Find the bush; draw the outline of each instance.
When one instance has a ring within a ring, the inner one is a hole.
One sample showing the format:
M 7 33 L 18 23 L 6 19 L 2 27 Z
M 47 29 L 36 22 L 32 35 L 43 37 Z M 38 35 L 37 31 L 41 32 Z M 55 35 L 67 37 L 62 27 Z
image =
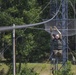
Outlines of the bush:
M 16 73 L 16 75 L 40 75 L 32 70 L 34 69 L 28 69 L 25 65 L 25 67 L 21 69 L 19 73 Z M 11 67 L 7 75 L 13 75 L 13 71 L 12 73 L 13 70 L 13 67 Z
M 36 73 L 31 69 L 30 69 L 25 68 L 21 70 L 20 74 L 17 75 L 38 75 L 40 74 Z

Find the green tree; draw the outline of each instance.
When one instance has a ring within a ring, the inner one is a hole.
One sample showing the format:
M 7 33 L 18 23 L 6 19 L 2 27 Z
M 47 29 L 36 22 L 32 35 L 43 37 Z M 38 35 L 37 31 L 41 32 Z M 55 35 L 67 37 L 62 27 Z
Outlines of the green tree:
M 17 25 L 29 23 L 36 23 L 42 21 L 42 19 L 46 18 L 46 19 L 50 18 L 49 14 L 50 15 L 49 9 L 50 11 L 50 5 L 40 14 L 39 14 L 44 8 L 47 4 L 48 4 L 49 0 L 7 0 L 3 1 L 5 0 L 0 0 L 0 26 L 12 26 L 13 24 L 13 23 Z M 50 37 L 48 33 L 44 31 L 29 29 L 24 30 L 26 31 L 22 30 L 17 30 L 16 33 L 16 38 L 18 38 L 17 41 L 17 45 L 16 54 L 19 55 L 19 53 L 25 57 L 25 55 L 27 59 L 31 61 L 33 61 L 46 58 L 50 52 Z M 7 40 L 12 37 L 11 34 L 11 32 L 7 31 L 9 32 L 1 32 L 1 36 L 2 36 L 1 38 L 0 45 L 2 48 L 2 41 L 5 42 L 5 46 L 7 45 L 11 46 L 10 50 L 9 48 L 10 52 L 12 48 L 12 40 L 8 41 Z M 72 11 L 68 13 L 70 14 L 68 15 L 72 16 L 73 12 L 71 8 L 70 10 L 70 4 L 69 7 L 69 11 Z M 38 26 L 36 27 L 44 28 L 44 26 L 40 25 L 42 26 Z M 9 56 L 9 55 L 6 51 L 5 54 Z M 23 42 L 19 41 L 23 39 Z M 31 56 L 33 56 L 33 60 L 32 58 Z

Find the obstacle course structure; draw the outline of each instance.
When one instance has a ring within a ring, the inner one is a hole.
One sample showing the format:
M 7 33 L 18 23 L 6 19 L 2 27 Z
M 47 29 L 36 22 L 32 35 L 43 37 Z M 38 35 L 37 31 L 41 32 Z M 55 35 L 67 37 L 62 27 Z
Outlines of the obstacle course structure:
M 30 25 L 25 24 L 25 25 L 14 26 L 0 27 L 0 31 L 12 30 L 24 28 L 27 28 L 40 25 L 43 24 L 45 25 L 45 30 L 50 33 L 50 26 L 53 26 L 51 27 L 55 26 L 61 31 L 63 39 L 62 38 L 63 46 L 63 50 L 62 48 L 63 52 L 63 63 L 65 63 L 67 61 L 68 57 L 68 36 L 71 36 L 76 35 L 76 19 L 75 15 L 76 17 L 75 6 L 75 1 L 74 3 L 74 7 L 72 3 L 70 3 L 74 11 L 74 18 L 72 19 L 71 20 L 68 16 L 68 11 L 69 13 L 68 8 L 68 0 L 50 0 L 51 4 L 50 2 L 51 11 L 50 9 L 50 15 L 51 19 L 47 20 L 46 21 L 34 24 L 28 24 Z M 14 47 L 15 44 L 15 38 L 13 37 L 14 42 L 13 43 L 13 50 L 15 50 L 15 47 L 14 49 L 15 46 Z M 13 56 L 14 60 L 13 62 L 14 64 L 14 69 L 15 67 L 15 56 Z M 14 70 L 14 75 L 15 75 L 15 68 Z M 55 33 L 56 33 L 55 29 L 54 32 Z M 15 55 L 14 52 L 13 55 Z M 15 33 L 14 34 L 15 36 Z
M 76 36 L 76 15 L 75 8 L 76 10 L 75 5 L 76 5 L 75 0 L 74 0 L 74 4 L 72 4 L 72 2 L 68 0 L 53 0 L 50 4 L 51 8 L 50 9 L 50 14 L 51 16 L 50 17 L 56 12 L 59 7 L 60 2 L 59 4 L 60 1 L 62 5 L 60 11 L 59 12 L 53 20 L 47 23 L 45 23 L 45 29 L 48 33 L 52 33 L 50 32 L 50 27 L 52 27 L 52 29 L 55 25 L 57 27 L 62 34 L 62 45 L 63 43 L 62 54 L 63 58 L 62 59 L 64 65 L 68 59 L 68 53 L 69 47 L 68 42 L 69 44 L 69 39 L 67 39 L 71 36 Z M 68 3 L 70 3 L 70 5 L 72 8 L 74 12 L 74 17 L 72 18 L 68 17 L 69 10 L 68 9 Z M 54 61 L 55 68 L 57 71 L 57 67 L 56 66 L 58 65 L 55 65 L 59 63 L 58 62 L 59 58 L 58 61 L 56 58 Z M 52 34 L 58 34 L 58 33 L 54 28 L 53 30 Z M 56 59 L 57 62 L 55 62 Z M 45 18 L 44 20 L 46 20 Z M 76 41 L 75 42 L 76 44 Z

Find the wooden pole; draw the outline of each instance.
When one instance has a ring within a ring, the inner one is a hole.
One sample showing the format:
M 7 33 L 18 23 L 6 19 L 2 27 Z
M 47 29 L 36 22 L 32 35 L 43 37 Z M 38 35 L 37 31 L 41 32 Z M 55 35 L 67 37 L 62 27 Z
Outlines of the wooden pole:
M 15 24 L 13 24 L 13 75 L 16 75 L 16 65 L 15 52 Z

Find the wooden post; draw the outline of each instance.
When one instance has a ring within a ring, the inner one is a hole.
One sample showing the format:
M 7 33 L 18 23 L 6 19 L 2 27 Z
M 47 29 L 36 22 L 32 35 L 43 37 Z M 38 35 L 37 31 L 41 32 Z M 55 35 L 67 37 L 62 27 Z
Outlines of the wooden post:
M 16 65 L 15 52 L 15 24 L 13 24 L 13 75 L 16 75 Z

